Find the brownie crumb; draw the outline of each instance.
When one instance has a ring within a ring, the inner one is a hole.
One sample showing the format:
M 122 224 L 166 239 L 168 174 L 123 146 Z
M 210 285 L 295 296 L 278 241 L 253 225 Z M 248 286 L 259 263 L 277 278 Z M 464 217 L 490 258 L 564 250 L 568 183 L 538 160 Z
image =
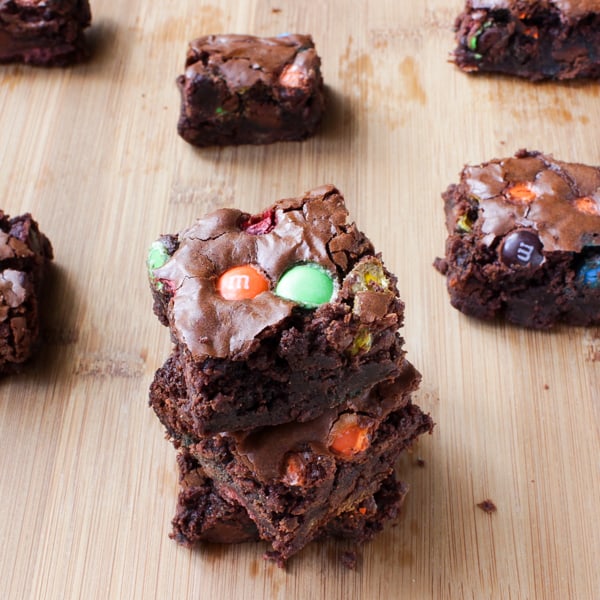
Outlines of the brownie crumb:
M 548 390 L 550 389 L 548 384 L 544 384 L 543 388 L 544 390 Z
M 423 468 L 426 466 L 426 462 L 423 458 L 419 457 L 416 460 L 416 465 L 421 468 Z
M 351 570 L 356 570 L 357 566 L 358 557 L 355 551 L 345 551 L 342 555 L 341 560 L 342 564 L 347 568 Z
M 493 513 L 497 511 L 497 508 L 493 501 L 489 499 L 487 499 L 477 504 L 477 507 L 489 514 Z

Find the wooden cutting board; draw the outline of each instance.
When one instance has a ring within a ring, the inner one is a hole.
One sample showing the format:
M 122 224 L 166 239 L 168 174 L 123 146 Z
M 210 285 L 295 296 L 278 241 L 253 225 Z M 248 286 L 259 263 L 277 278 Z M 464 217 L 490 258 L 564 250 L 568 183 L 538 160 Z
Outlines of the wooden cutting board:
M 600 390 L 600 329 L 564 328 L 548 334 L 474 322 L 450 308 L 443 279 L 430 265 L 443 250 L 445 235 L 440 194 L 465 164 L 508 155 L 523 147 L 551 152 L 558 158 L 600 165 L 600 84 L 532 84 L 496 78 L 472 78 L 458 72 L 447 60 L 453 45 L 452 24 L 461 7 L 461 0 L 324 0 L 309 4 L 290 0 L 119 2 L 93 0 L 93 61 L 69 70 L 46 70 L 12 66 L 0 67 L 0 206 L 11 215 L 31 210 L 53 243 L 56 257 L 44 328 L 47 345 L 26 373 L 0 382 L 0 584 L 3 599 L 189 599 L 520 598 L 595 598 L 600 588 Z M 263 560 L 264 544 L 184 550 L 168 538 L 177 490 L 175 454 L 146 401 L 152 375 L 170 353 L 168 333 L 153 316 L 144 265 L 147 247 L 159 234 L 179 230 L 210 209 L 234 205 L 253 213 L 281 197 L 293 196 L 328 181 L 340 187 L 356 222 L 373 240 L 398 278 L 406 309 L 405 337 L 410 359 L 424 375 L 416 401 L 438 424 L 401 463 L 398 470 L 411 489 L 399 521 L 363 549 L 356 572 L 345 569 L 339 561 L 348 544 L 332 542 L 308 547 L 283 570 Z M 289 30 L 314 34 L 329 92 L 329 112 L 321 134 L 307 142 L 196 151 L 175 134 L 180 100 L 173 80 L 181 71 L 188 40 L 200 34 L 237 31 L 272 36 Z M 498 509 L 489 514 L 476 505 L 489 499 Z

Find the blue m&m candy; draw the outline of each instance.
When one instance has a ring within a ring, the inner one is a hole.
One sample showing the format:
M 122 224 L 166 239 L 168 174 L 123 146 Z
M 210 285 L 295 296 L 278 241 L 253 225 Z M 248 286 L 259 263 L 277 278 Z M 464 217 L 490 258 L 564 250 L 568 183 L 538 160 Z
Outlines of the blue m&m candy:
M 600 288 L 600 254 L 590 257 L 585 261 L 579 270 L 577 277 L 578 284 L 584 287 L 595 288 Z
M 315 263 L 306 263 L 294 266 L 285 272 L 279 280 L 275 288 L 275 294 L 283 298 L 297 303 L 307 308 L 315 308 L 330 301 L 334 293 L 334 282 L 332 276 L 326 269 Z

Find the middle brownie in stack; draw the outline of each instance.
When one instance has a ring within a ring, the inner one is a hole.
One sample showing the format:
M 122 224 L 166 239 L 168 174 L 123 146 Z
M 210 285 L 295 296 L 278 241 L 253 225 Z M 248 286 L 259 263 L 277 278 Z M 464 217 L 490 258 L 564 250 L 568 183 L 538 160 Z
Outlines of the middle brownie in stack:
M 398 295 L 395 277 L 387 270 L 368 239 L 348 220 L 343 198 L 333 186 L 323 186 L 298 198 L 281 200 L 256 217 L 231 208 L 215 211 L 179 235 L 162 236 L 151 248 L 148 263 L 156 315 L 170 329 L 175 348 L 151 385 L 150 402 L 174 444 L 196 460 L 206 484 L 199 487 L 198 515 L 206 515 L 205 506 L 235 507 L 216 526 L 235 521 L 243 532 L 248 530 L 237 513 L 254 522 L 259 537 L 273 544 L 273 558 L 282 563 L 312 539 L 339 531 L 332 523 L 377 495 L 392 474 L 399 453 L 433 425 L 430 418 L 409 402 L 411 393 L 418 387 L 420 376 L 406 359 L 400 334 L 404 307 Z M 345 528 L 357 540 L 367 539 L 358 526 Z M 389 515 L 394 511 L 383 509 L 372 514 Z M 212 525 L 207 522 L 195 531 L 209 530 Z M 404 494 L 397 494 L 396 509 Z

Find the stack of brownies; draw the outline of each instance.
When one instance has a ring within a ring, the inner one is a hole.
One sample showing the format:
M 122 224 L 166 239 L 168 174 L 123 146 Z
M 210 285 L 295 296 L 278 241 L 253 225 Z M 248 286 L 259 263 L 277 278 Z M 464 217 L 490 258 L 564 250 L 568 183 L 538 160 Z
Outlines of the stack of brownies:
M 152 246 L 147 260 L 156 316 L 169 328 L 174 346 L 171 355 L 156 374 L 150 390 L 150 403 L 178 451 L 181 488 L 171 536 L 186 546 L 200 541 L 235 542 L 263 539 L 273 546 L 268 556 L 281 564 L 311 541 L 326 536 L 346 537 L 363 543 L 381 529 L 384 521 L 396 515 L 407 488 L 395 479 L 394 467 L 401 452 L 434 426 L 430 418 L 411 402 L 411 393 L 418 387 L 420 375 L 405 357 L 400 329 L 404 308 L 396 287 L 396 279 L 386 268 L 369 240 L 350 222 L 341 194 L 332 186 L 323 186 L 298 198 L 281 200 L 256 217 L 234 209 L 221 209 L 201 219 L 180 234 L 162 236 Z

